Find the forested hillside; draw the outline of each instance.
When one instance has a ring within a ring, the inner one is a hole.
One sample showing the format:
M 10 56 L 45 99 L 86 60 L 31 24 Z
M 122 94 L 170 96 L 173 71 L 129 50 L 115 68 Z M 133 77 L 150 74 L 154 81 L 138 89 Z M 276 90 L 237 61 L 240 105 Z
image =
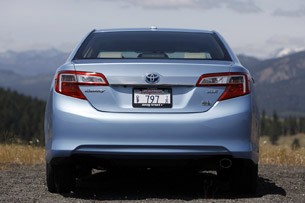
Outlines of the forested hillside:
M 269 137 L 272 144 L 276 144 L 280 136 L 291 136 L 299 134 L 305 134 L 305 117 L 295 117 L 291 116 L 283 118 L 280 118 L 276 112 L 275 113 L 274 111 L 272 116 L 267 116 L 265 111 L 264 110 L 261 116 L 261 135 L 263 136 L 267 136 Z M 300 146 L 299 142 L 301 142 L 297 139 L 295 139 L 292 147 L 296 148 Z
M 43 132 L 43 118 L 44 114 L 45 102 L 31 97 L 22 95 L 14 91 L 8 90 L 0 89 L 0 142 L 29 142 L 40 145 L 44 145 Z

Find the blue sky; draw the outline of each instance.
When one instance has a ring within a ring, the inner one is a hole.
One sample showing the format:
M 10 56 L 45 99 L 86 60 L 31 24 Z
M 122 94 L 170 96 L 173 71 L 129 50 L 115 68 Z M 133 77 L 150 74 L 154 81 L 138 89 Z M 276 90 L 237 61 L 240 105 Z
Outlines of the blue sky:
M 215 30 L 223 35 L 235 52 L 264 58 L 268 57 L 281 48 L 300 49 L 305 49 L 305 0 L 299 0 L 175 0 L 51 0 L 28 0 L 24 1 L 16 0 L 0 0 L 0 53 L 8 50 L 19 51 L 55 48 L 64 51 L 71 51 L 80 40 L 90 31 L 95 28 L 142 27 L 149 27 L 153 25 L 159 27 L 188 28 Z

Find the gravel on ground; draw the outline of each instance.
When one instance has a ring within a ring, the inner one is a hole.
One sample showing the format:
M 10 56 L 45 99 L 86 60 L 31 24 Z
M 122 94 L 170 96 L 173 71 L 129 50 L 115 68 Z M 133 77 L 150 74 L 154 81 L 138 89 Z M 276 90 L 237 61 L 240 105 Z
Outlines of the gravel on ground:
M 187 201 L 194 202 L 284 202 L 305 202 L 305 167 L 284 166 L 272 165 L 261 165 L 259 168 L 259 180 L 257 193 L 253 195 L 238 195 L 230 193 L 228 189 L 228 184 L 219 180 L 215 174 L 211 173 L 202 173 L 195 176 L 189 176 L 186 174 L 166 174 L 146 172 L 142 173 L 127 173 L 113 174 L 105 172 L 99 172 L 84 179 L 77 182 L 77 189 L 73 192 L 65 194 L 53 194 L 47 191 L 45 176 L 45 165 L 40 165 L 30 166 L 13 164 L 11 165 L 2 166 L 0 170 L 0 202 L 103 202 L 164 202 L 168 203 L 175 202 L 183 202 Z

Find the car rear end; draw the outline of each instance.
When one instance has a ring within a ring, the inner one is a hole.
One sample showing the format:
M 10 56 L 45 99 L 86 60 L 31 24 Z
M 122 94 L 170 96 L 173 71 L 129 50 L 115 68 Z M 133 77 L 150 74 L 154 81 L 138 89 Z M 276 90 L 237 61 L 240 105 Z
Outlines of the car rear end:
M 129 29 L 125 30 L 101 30 L 91 32 L 71 55 L 67 62 L 56 71 L 47 106 L 45 123 L 46 141 L 46 155 L 49 184 L 49 190 L 58 192 L 71 190 L 76 176 L 93 168 L 103 168 L 109 170 L 123 166 L 151 168 L 155 167 L 182 166 L 198 170 L 215 170 L 224 175 L 232 177 L 243 169 L 250 171 L 245 177 L 251 173 L 257 176 L 258 150 L 258 121 L 253 82 L 249 73 L 238 61 L 226 43 L 218 33 L 209 31 L 158 29 Z

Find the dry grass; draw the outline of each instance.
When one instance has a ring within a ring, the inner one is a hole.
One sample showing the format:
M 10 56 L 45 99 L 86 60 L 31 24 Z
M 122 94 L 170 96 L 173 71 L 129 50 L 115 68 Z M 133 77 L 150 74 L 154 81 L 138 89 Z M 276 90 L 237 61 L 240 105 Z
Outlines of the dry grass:
M 14 144 L 0 144 L 0 165 L 11 164 L 27 164 L 31 165 L 44 163 L 45 161 L 45 151 L 43 147 L 37 147 L 24 145 Z
M 293 150 L 291 146 L 292 141 L 294 138 L 298 138 L 302 140 L 304 140 L 305 135 L 303 134 L 304 135 L 289 136 L 280 138 L 279 142 L 278 140 L 279 145 L 272 145 L 269 140 L 268 138 L 264 137 L 261 138 L 260 145 L 260 163 L 263 164 L 288 165 L 299 166 L 305 166 L 305 147 L 302 141 L 301 144 L 300 148 Z
M 279 140 L 277 142 L 278 146 L 279 145 L 291 146 L 294 139 L 298 139 L 300 144 L 300 146 L 305 147 L 305 134 L 300 134 L 302 133 L 291 136 L 281 136 Z

